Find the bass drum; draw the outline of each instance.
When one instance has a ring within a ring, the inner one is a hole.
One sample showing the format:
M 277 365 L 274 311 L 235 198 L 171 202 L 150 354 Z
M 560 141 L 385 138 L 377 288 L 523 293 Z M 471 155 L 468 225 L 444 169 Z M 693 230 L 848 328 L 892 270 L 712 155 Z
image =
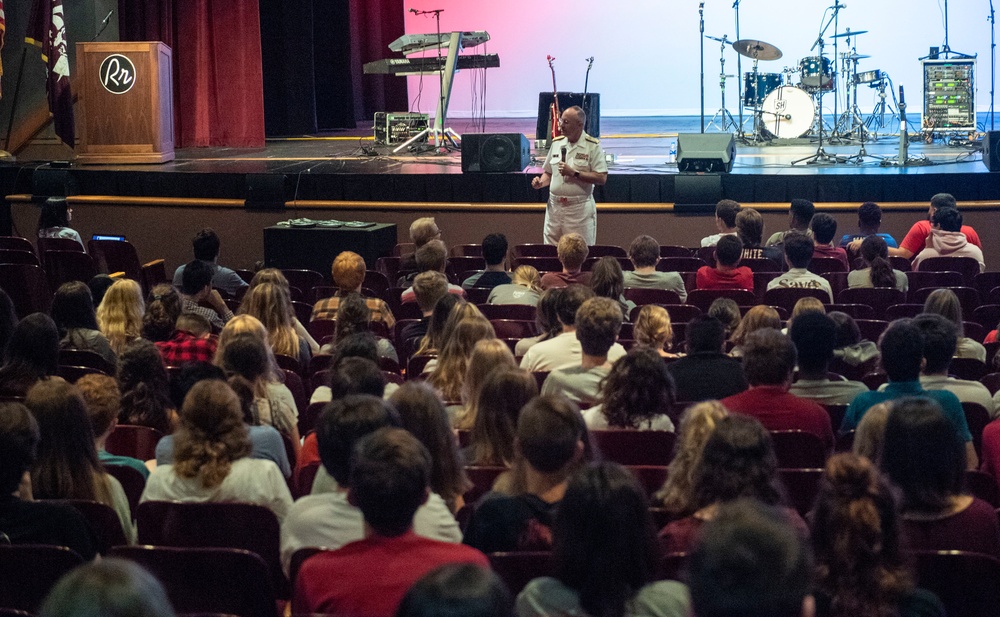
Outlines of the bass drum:
M 812 96 L 801 89 L 789 86 L 785 86 L 776 89 L 766 97 L 762 106 L 762 123 L 764 128 L 777 138 L 795 138 L 800 137 L 809 131 L 813 124 L 815 117 L 814 102 Z

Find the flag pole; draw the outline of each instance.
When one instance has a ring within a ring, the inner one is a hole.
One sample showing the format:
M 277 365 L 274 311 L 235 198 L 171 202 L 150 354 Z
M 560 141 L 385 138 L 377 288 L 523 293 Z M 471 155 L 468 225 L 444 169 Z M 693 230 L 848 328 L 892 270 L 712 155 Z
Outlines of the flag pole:
M 10 141 L 12 134 L 13 125 L 19 97 L 19 91 L 21 86 L 27 51 L 26 44 L 22 42 L 22 52 L 14 90 L 13 98 L 10 109 L 10 115 L 4 144 L 5 148 L 10 148 Z M 12 162 L 16 160 L 13 154 L 4 149 L 0 151 L 0 160 Z

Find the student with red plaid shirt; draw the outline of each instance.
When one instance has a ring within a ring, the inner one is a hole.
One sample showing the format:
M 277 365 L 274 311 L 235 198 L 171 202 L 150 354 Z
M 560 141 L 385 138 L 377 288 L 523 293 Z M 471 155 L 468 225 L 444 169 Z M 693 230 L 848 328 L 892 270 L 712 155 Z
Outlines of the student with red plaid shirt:
M 217 345 L 217 338 L 211 335 L 211 325 L 206 318 L 198 314 L 189 312 L 180 314 L 177 320 L 175 331 L 169 340 L 155 343 L 161 354 L 166 366 L 180 366 L 186 363 L 199 361 L 211 363 L 215 356 Z

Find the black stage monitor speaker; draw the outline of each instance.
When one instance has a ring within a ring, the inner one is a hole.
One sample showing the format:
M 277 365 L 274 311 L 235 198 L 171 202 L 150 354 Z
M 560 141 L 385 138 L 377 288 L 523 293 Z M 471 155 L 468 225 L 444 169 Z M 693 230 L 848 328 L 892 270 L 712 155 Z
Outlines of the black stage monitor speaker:
M 983 150 L 982 159 L 986 167 L 991 171 L 1000 171 L 1000 131 L 988 131 L 983 139 Z
M 530 165 L 530 143 L 525 135 L 518 133 L 488 133 L 482 134 L 472 133 L 461 135 L 462 151 L 462 171 L 471 173 L 482 172 L 519 172 Z
M 253 173 L 246 175 L 246 191 L 245 209 L 250 210 L 285 210 L 285 198 L 287 179 L 286 175 L 282 174 Z
M 690 173 L 680 173 L 674 177 L 674 212 L 680 214 L 714 214 L 717 202 L 722 199 L 722 179 L 720 174 Z
M 732 170 L 735 158 L 735 139 L 733 134 L 725 133 L 706 134 L 698 133 L 678 134 L 676 163 L 680 172 L 728 172 Z

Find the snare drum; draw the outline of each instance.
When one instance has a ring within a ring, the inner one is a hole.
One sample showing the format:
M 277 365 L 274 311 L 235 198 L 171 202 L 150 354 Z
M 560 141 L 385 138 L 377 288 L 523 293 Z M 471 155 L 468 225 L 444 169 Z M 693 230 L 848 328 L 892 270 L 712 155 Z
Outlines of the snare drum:
M 776 137 L 781 138 L 794 138 L 802 136 L 812 127 L 815 116 L 814 102 L 812 96 L 801 89 L 789 86 L 785 86 L 776 89 L 767 96 L 762 106 L 761 119 L 764 129 Z
M 751 107 L 759 107 L 763 102 L 767 95 L 784 84 L 784 76 L 780 73 L 757 73 L 755 81 L 753 72 L 746 72 L 744 75 L 744 91 L 743 96 L 744 106 Z
M 832 61 L 825 57 L 817 56 L 819 57 L 806 57 L 799 61 L 800 85 L 805 88 L 825 90 L 832 90 L 835 86 L 835 79 Z

